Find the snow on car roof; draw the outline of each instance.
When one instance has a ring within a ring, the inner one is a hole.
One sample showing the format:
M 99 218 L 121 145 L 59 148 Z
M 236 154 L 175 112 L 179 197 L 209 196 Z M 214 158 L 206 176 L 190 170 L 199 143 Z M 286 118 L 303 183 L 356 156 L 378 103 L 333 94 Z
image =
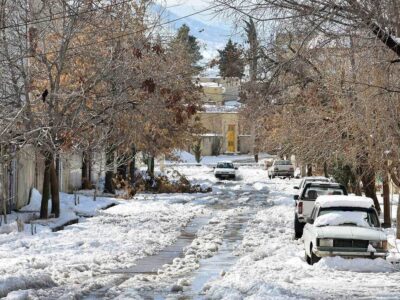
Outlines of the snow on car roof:
M 304 180 L 318 180 L 329 181 L 329 178 L 321 176 L 306 176 L 308 177 L 303 177 Z
M 352 207 L 369 208 L 373 206 L 374 204 L 373 200 L 369 198 L 360 196 L 355 196 L 335 195 L 320 195 L 316 200 L 315 205 L 318 205 L 325 208 L 328 207 Z
M 307 182 L 306 185 L 314 186 L 318 185 L 329 186 L 337 187 L 341 185 L 340 184 L 335 182 L 327 181 L 317 181 L 319 180 L 315 181 Z

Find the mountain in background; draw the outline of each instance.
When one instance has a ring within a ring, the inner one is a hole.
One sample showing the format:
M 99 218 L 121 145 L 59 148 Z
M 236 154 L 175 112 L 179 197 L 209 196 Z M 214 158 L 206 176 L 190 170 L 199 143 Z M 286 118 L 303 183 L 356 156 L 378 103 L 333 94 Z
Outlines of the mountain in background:
M 223 49 L 229 38 L 232 38 L 230 30 L 228 28 L 221 26 L 208 24 L 192 17 L 189 17 L 175 21 L 176 20 L 186 15 L 184 14 L 180 15 L 157 4 L 154 5 L 154 10 L 158 13 L 162 12 L 162 19 L 165 21 L 172 21 L 170 25 L 171 30 L 175 31 L 185 23 L 190 29 L 190 34 L 196 37 L 202 45 L 202 54 L 204 58 L 202 62 L 203 64 L 207 64 L 211 59 L 216 58 L 218 54 L 217 49 Z M 206 76 L 216 76 L 218 72 L 216 68 L 208 70 Z

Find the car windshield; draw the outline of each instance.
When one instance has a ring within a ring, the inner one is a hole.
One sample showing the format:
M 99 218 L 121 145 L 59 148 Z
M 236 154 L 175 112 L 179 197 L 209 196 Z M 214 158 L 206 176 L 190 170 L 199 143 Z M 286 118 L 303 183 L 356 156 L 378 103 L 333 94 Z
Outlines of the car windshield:
M 279 161 L 275 161 L 275 165 L 290 165 L 292 164 L 291 161 L 285 160 L 277 160 Z
M 339 187 L 329 186 L 309 186 L 304 192 L 304 199 L 313 200 L 317 199 L 318 196 L 325 195 L 344 195 L 344 191 L 338 186 Z
M 226 168 L 233 169 L 234 167 L 232 163 L 228 162 L 221 162 L 217 164 L 217 168 Z
M 350 207 L 336 207 L 334 208 L 321 208 L 315 223 L 316 226 L 347 226 L 370 227 L 380 227 L 379 220 L 376 213 L 374 209 L 370 208 L 370 209 Z

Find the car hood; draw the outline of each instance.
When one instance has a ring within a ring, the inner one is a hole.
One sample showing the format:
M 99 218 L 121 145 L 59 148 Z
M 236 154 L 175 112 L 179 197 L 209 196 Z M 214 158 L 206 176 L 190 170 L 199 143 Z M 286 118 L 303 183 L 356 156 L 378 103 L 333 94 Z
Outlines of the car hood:
M 381 229 L 375 228 L 358 227 L 354 226 L 324 226 L 320 227 L 315 227 L 317 238 L 334 238 L 349 239 L 372 240 L 386 240 L 387 238 L 385 233 Z

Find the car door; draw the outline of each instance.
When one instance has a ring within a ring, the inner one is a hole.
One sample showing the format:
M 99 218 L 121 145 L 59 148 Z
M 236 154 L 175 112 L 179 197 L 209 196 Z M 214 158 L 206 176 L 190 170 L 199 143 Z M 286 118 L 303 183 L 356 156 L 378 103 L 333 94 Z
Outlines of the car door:
M 310 250 L 310 245 L 313 241 L 315 236 L 314 235 L 314 225 L 309 223 L 306 223 L 306 224 L 303 231 L 303 237 L 305 250 L 308 256 L 309 255 L 310 256 L 311 255 Z M 316 215 L 317 207 L 314 207 L 311 214 L 310 218 L 314 219 Z

